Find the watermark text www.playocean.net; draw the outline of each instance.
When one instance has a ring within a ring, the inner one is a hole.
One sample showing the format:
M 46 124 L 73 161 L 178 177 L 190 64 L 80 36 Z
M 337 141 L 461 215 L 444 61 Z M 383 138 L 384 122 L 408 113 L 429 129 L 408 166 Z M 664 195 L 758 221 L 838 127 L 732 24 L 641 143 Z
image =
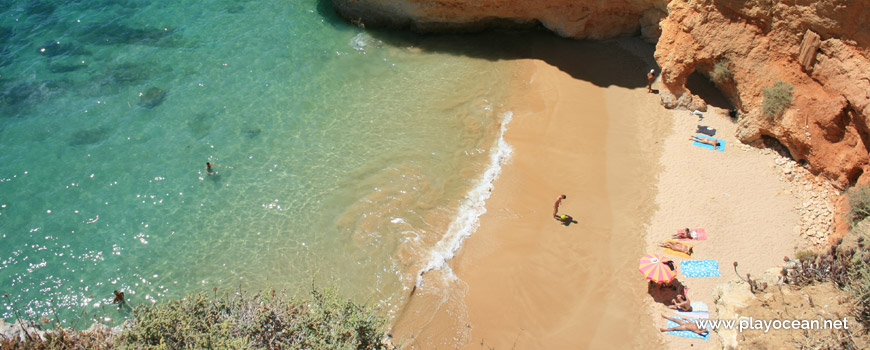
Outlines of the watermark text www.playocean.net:
M 698 319 L 697 323 L 699 327 L 711 330 L 724 329 L 735 329 L 741 332 L 748 330 L 762 330 L 765 334 L 772 330 L 815 330 L 834 329 L 838 330 L 845 329 L 849 329 L 846 318 L 840 319 L 802 319 L 782 320 L 778 319 L 766 320 L 749 318 L 731 319 Z

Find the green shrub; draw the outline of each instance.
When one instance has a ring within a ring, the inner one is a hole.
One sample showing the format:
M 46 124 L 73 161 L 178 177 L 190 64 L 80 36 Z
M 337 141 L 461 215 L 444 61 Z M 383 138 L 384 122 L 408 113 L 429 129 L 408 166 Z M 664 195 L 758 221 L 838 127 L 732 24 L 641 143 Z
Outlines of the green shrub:
M 730 65 L 727 61 L 723 60 L 715 63 L 711 72 L 710 73 L 710 78 L 714 83 L 719 84 L 724 83 L 733 79 L 733 73 L 730 69 Z
M 371 309 L 338 297 L 334 290 L 330 289 L 325 292 L 313 291 L 311 300 L 301 301 L 289 298 L 282 292 L 259 293 L 251 296 L 246 293 L 235 293 L 231 296 L 210 298 L 203 294 L 196 294 L 178 301 L 145 306 L 134 310 L 135 320 L 120 336 L 119 349 L 159 348 L 184 349 L 255 349 L 280 347 L 286 349 L 386 349 L 381 340 L 386 322 Z
M 765 116 L 769 118 L 775 118 L 780 116 L 786 108 L 790 106 L 793 98 L 792 92 L 794 87 L 781 81 L 777 81 L 772 87 L 762 89 L 764 97 L 762 108 Z
M 66 329 L 46 334 L 46 338 L 23 342 L 17 339 L 0 339 L 0 350 L 17 349 L 59 350 L 64 349 L 276 349 L 345 349 L 366 350 L 387 349 L 391 347 L 381 342 L 387 320 L 370 308 L 339 297 L 333 288 L 322 291 L 312 291 L 310 301 L 287 297 L 285 293 L 272 290 L 251 295 L 246 292 L 210 297 L 205 294 L 194 294 L 183 299 L 139 306 L 133 309 L 134 320 L 126 323 L 118 335 L 105 330 L 95 333 Z

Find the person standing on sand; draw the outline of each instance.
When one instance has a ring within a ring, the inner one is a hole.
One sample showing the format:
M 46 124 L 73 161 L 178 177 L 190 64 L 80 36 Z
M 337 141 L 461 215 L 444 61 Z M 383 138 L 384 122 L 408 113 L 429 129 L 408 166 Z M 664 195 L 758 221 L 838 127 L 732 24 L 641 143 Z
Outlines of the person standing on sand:
M 647 75 L 648 81 L 648 93 L 651 93 L 652 91 L 651 86 L 655 79 L 654 70 L 655 69 L 651 69 Z
M 558 213 L 558 209 L 563 199 L 567 199 L 565 194 L 559 196 L 554 204 L 553 216 L 556 220 L 561 222 L 563 225 L 567 226 L 571 224 L 577 222 L 569 215 L 565 214 L 559 215 Z

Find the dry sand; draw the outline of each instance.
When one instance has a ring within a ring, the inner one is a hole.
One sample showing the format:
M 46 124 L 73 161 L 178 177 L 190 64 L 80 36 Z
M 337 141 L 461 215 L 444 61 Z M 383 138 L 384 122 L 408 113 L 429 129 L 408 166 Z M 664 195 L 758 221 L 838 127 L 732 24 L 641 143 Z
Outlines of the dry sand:
M 784 256 L 792 256 L 799 236 L 792 229 L 800 220 L 795 208 L 797 201 L 788 191 L 791 185 L 782 181 L 772 167 L 774 156 L 741 145 L 734 137 L 736 127 L 722 109 L 714 109 L 705 114 L 702 120 L 686 111 L 673 111 L 674 127 L 664 141 L 656 202 L 660 208 L 652 218 L 647 233 L 647 246 L 649 251 L 662 252 L 658 245 L 681 227 L 705 227 L 708 233 L 708 240 L 696 242 L 692 259 L 711 259 L 719 261 L 720 277 L 698 278 L 679 278 L 680 282 L 689 287 L 688 296 L 690 300 L 702 301 L 711 307 L 710 318 L 716 318 L 712 289 L 717 285 L 736 278 L 733 261 L 739 262 L 738 270 L 743 276 L 747 273 L 758 275 L 770 268 L 780 265 Z M 688 139 L 699 123 L 717 129 L 716 137 L 726 140 L 725 152 L 720 152 L 693 146 Z M 706 347 L 715 343 L 713 336 L 709 342 L 665 335 L 670 348 L 686 348 L 692 345 Z M 670 314 L 660 302 L 651 305 L 651 312 Z M 658 317 L 656 327 L 665 327 L 666 321 Z M 678 261 L 687 258 L 665 255 Z
M 515 113 L 505 137 L 514 150 L 510 163 L 504 165 L 477 229 L 450 264 L 459 279 L 452 281 L 449 296 L 419 290 L 394 325 L 394 334 L 406 349 L 466 348 L 474 349 L 690 348 L 714 346 L 715 340 L 701 341 L 661 334 L 657 329 L 666 325 L 658 313 L 668 313 L 663 296 L 648 291 L 646 282 L 637 270 L 638 260 L 645 252 L 663 252 L 656 245 L 682 227 L 705 227 L 710 238 L 696 244 L 694 259 L 718 259 L 722 278 L 679 278 L 689 289 L 689 297 L 711 305 L 711 317 L 716 317 L 712 291 L 715 285 L 735 278 L 731 263 L 739 260 L 741 273 L 757 274 L 780 263 L 783 256 L 792 253 L 796 235 L 792 229 L 798 222 L 794 199 L 771 168 L 773 157 L 737 146 L 733 122 L 715 107 L 702 120 L 686 111 L 669 111 L 660 106 L 658 95 L 647 93 L 644 83 L 646 70 L 652 65 L 652 50 L 627 40 L 617 43 L 581 44 L 571 51 L 547 51 L 566 44 L 532 46 L 533 56 L 517 60 L 517 93 L 506 107 Z M 716 136 L 727 141 L 725 153 L 696 147 L 688 140 L 700 123 L 717 129 Z M 553 203 L 559 194 L 567 194 L 559 213 L 571 214 L 579 223 L 565 227 L 552 218 Z M 625 70 L 597 68 L 617 65 Z

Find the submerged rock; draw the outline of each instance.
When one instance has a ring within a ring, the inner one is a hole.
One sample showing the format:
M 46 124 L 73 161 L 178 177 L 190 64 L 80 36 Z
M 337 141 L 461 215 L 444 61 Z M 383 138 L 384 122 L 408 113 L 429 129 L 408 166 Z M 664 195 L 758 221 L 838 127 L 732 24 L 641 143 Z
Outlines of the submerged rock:
M 60 63 L 50 63 L 48 67 L 49 71 L 53 73 L 63 73 L 72 72 L 87 67 L 87 65 L 83 63 L 64 64 Z
M 59 41 L 49 41 L 37 47 L 37 53 L 47 57 L 54 57 L 64 55 L 91 55 L 90 52 L 73 44 Z
M 0 26 L 0 43 L 2 43 L 6 42 L 10 39 L 11 39 L 14 33 L 12 29 L 12 28 L 4 26 Z
M 166 96 L 166 91 L 156 87 L 151 87 L 144 93 L 140 93 L 140 100 L 138 104 L 140 106 L 151 109 L 162 104 Z
M 73 134 L 69 141 L 69 145 L 74 146 L 78 146 L 95 144 L 107 139 L 110 134 L 108 128 L 102 127 L 87 129 L 78 131 Z
M 66 80 L 45 80 L 47 81 L 27 82 L 22 82 L 15 84 L 5 85 L 5 81 L 0 84 L 0 107 L 5 106 L 20 106 L 42 100 L 60 92 L 70 87 L 73 82 Z
M 57 8 L 52 2 L 36 0 L 34 0 L 27 3 L 24 9 L 26 14 L 33 16 L 39 16 L 43 17 L 48 16 L 54 13 Z
M 90 25 L 84 29 L 80 40 L 97 45 L 107 45 L 132 44 L 158 46 L 173 46 L 175 42 L 167 40 L 175 31 L 165 28 L 135 28 L 116 23 Z
M 262 131 L 259 127 L 253 126 L 249 126 L 244 128 L 241 132 L 241 134 L 249 138 L 254 138 L 260 135 Z
M 187 125 L 192 135 L 198 140 L 203 138 L 210 132 L 214 125 L 215 113 L 210 113 L 200 112 L 195 115 L 194 118 L 188 120 Z

